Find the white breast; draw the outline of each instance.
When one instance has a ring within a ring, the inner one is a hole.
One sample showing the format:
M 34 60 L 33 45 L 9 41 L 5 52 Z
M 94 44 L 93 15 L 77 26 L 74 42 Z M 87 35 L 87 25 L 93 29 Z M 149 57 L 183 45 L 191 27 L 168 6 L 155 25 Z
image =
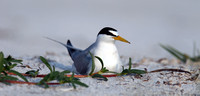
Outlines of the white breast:
M 97 43 L 97 45 L 95 47 L 94 54 L 93 52 L 94 56 L 96 56 L 100 57 L 103 61 L 104 63 L 104 67 L 106 67 L 109 71 L 120 72 L 121 72 L 122 66 L 122 65 L 117 49 L 114 43 L 100 42 L 101 43 Z M 95 59 L 95 72 L 98 72 L 101 68 L 102 67 L 100 62 L 99 60 L 95 58 L 94 61 Z

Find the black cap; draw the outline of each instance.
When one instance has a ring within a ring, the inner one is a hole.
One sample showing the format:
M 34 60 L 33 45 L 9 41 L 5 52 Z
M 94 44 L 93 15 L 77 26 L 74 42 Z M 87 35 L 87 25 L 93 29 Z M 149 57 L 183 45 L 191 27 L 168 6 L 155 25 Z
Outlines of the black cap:
M 105 27 L 102 29 L 101 30 L 98 34 L 97 36 L 101 34 L 102 34 L 113 36 L 117 36 L 109 31 L 118 31 L 116 29 L 109 27 Z

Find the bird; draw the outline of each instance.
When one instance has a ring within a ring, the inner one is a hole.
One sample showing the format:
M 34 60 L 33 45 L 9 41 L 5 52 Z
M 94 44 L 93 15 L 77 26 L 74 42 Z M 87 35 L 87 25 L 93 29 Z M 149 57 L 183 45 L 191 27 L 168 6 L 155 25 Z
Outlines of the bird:
M 88 75 L 90 73 L 92 66 L 92 57 L 90 56 L 97 56 L 102 59 L 103 63 L 104 63 L 104 67 L 110 71 L 119 73 L 122 71 L 122 67 L 123 65 L 120 59 L 120 56 L 118 52 L 117 48 L 115 44 L 115 41 L 120 41 L 131 44 L 130 43 L 130 42 L 123 38 L 124 37 L 119 36 L 118 32 L 116 29 L 109 27 L 103 27 L 97 35 L 96 41 L 94 43 L 84 50 L 79 49 L 74 47 L 69 39 L 66 44 L 63 43 L 53 39 L 47 37 L 47 39 L 49 39 L 58 43 L 59 43 L 67 48 L 69 54 L 74 63 L 73 63 L 72 67 L 72 71 L 78 74 L 84 75 Z M 96 58 L 95 57 L 93 58 L 95 66 L 94 73 L 100 71 L 102 66 L 101 62 Z

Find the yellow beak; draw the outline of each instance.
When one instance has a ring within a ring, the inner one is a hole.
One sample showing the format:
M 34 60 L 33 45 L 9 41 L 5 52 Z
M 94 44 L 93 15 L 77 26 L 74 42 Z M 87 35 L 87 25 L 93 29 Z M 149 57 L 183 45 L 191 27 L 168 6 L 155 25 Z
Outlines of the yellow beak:
M 111 37 L 116 40 L 117 40 L 131 44 L 130 43 L 130 42 L 120 36 L 115 36 L 117 37 Z

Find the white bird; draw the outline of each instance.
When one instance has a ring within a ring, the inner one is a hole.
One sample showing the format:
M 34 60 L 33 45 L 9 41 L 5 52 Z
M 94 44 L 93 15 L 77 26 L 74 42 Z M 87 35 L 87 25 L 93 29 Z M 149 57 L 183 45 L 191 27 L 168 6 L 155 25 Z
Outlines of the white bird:
M 120 72 L 122 71 L 122 63 L 119 56 L 118 51 L 115 45 L 115 41 L 118 40 L 122 41 L 123 42 L 130 43 L 130 42 L 119 36 L 119 35 L 116 29 L 108 27 L 105 27 L 98 33 L 96 41 L 94 43 L 84 50 L 78 49 L 72 46 L 72 45 L 69 39 L 67 42 L 67 44 L 62 43 L 58 41 L 48 38 L 49 39 L 59 43 L 65 46 L 68 50 L 70 56 L 74 63 L 72 68 L 73 72 L 75 72 L 79 74 L 89 74 L 91 70 L 92 64 L 92 59 L 90 53 L 91 53 L 95 56 L 96 56 L 100 57 L 103 61 L 104 65 L 109 71 Z M 99 72 L 102 66 L 100 61 L 96 58 L 94 58 L 95 65 L 95 69 L 94 72 Z

